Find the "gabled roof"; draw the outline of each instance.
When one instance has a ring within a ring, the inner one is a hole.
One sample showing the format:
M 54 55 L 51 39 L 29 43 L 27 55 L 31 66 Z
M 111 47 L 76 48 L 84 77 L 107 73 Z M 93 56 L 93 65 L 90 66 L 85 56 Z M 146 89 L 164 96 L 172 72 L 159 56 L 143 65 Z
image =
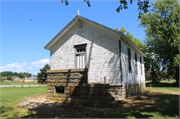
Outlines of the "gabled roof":
M 121 32 L 118 32 L 114 30 L 103 25 L 99 24 L 95 22 L 85 18 L 78 15 L 67 25 L 53 38 L 44 48 L 48 50 L 52 49 L 51 48 L 51 46 L 52 46 L 57 42 L 59 38 L 65 34 L 67 31 L 68 33 L 68 30 L 74 26 L 79 20 L 81 20 L 85 22 L 96 26 L 106 30 L 115 34 L 118 35 L 124 39 L 123 41 L 130 45 L 132 47 L 139 53 L 143 56 L 146 57 L 144 53 L 136 46 Z

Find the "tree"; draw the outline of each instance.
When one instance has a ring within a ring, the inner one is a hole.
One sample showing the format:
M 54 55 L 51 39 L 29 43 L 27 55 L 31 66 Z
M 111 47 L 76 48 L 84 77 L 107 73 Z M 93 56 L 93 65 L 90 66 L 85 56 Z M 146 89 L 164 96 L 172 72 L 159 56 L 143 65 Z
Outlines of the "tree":
M 8 75 L 7 80 L 12 80 L 11 76 L 9 76 Z
M 22 78 L 21 79 L 25 77 L 25 76 L 30 77 L 32 76 L 32 74 L 27 72 L 22 72 L 24 73 L 20 72 L 20 73 L 9 71 L 3 71 L 2 73 L 1 71 L 1 76 L 5 77 L 6 76 L 12 76 L 10 77 L 15 76 Z
M 13 76 L 13 72 L 11 71 L 5 71 L 0 73 L 2 74 L 0 75 L 5 76 L 11 76 L 12 77 Z
M 133 34 L 130 33 L 130 31 L 126 31 L 125 28 L 121 27 L 120 30 L 119 30 L 116 28 L 115 27 L 115 31 L 120 31 L 130 40 L 135 44 L 133 45 L 135 45 L 144 53 L 148 52 L 147 51 L 147 48 L 145 44 L 143 44 L 143 42 L 139 39 L 134 37 Z
M 3 76 L 1 74 L 0 78 L 0 82 L 3 82 Z
M 41 69 L 40 70 L 40 74 L 39 72 L 37 76 L 38 78 L 38 83 L 44 84 L 42 83 L 47 83 L 47 70 L 50 70 L 50 66 L 47 64 Z
M 19 75 L 16 71 L 15 73 L 14 71 L 13 76 L 15 76 L 19 77 Z
M 149 4 L 149 0 L 141 0 L 143 1 L 139 0 L 138 0 L 138 4 L 137 2 L 139 13 L 138 18 L 140 18 L 142 14 L 147 12 L 149 7 L 150 7 Z M 120 0 L 120 2 L 119 0 L 120 4 L 116 10 L 119 14 L 120 10 L 124 9 L 128 9 L 128 4 L 127 0 Z M 65 2 L 65 4 L 66 6 L 70 4 L 69 3 L 68 0 L 61 0 L 61 3 Z M 86 2 L 89 8 L 90 6 L 91 8 L 90 1 L 91 0 L 84 0 L 84 2 Z M 129 0 L 129 1 L 132 5 L 133 1 L 133 0 Z
M 22 74 L 25 75 L 27 77 L 31 77 L 33 75 L 31 73 L 25 72 Z
M 24 74 L 20 77 L 25 78 L 25 75 Z
M 145 28 L 146 36 L 146 40 L 147 48 L 148 46 L 150 52 L 156 54 L 156 59 L 158 64 L 162 70 L 162 71 L 167 72 L 168 76 L 173 76 L 176 80 L 177 84 L 179 81 L 179 9 L 180 5 L 177 0 L 168 1 L 163 0 L 160 0 L 156 1 L 151 4 L 152 8 L 147 12 L 145 14 L 141 15 L 141 21 L 140 26 L 144 27 Z

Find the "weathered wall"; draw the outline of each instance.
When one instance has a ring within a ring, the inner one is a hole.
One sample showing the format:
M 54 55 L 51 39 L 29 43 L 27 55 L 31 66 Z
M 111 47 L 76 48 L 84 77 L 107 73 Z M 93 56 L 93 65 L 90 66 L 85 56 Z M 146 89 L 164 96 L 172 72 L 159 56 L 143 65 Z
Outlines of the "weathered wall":
M 79 97 L 73 97 L 72 95 L 71 99 L 71 103 L 78 104 L 86 105 L 91 106 L 105 106 L 109 105 L 109 84 L 87 84 L 81 87 L 80 88 L 80 93 Z
M 137 52 L 138 58 L 138 74 L 135 73 L 134 68 L 135 63 L 134 62 L 134 52 L 131 48 L 132 72 L 128 71 L 128 65 L 127 49 L 128 45 L 121 39 L 120 39 L 118 35 L 113 34 L 104 29 L 101 29 L 97 27 L 83 22 L 83 23 L 82 27 L 79 27 L 77 23 L 72 29 L 68 31 L 68 34 L 66 34 L 52 47 L 51 58 L 51 70 L 67 69 L 71 69 L 75 68 L 75 56 L 74 51 L 75 53 L 74 45 L 82 44 L 87 43 L 87 65 L 86 63 L 88 70 L 88 82 L 91 83 L 103 83 L 104 81 L 104 77 L 106 77 L 106 83 L 112 85 L 120 85 L 120 65 L 119 60 L 120 62 L 119 53 L 119 41 L 117 40 L 121 40 L 121 48 L 122 54 L 121 52 L 122 66 L 122 75 L 123 85 L 129 84 L 140 83 L 144 82 L 145 80 L 144 69 L 144 64 L 143 67 L 143 75 L 140 74 L 140 69 L 139 56 Z
M 132 84 L 128 85 L 116 86 L 110 86 L 109 89 L 109 93 L 110 95 L 109 100 L 110 102 L 114 100 L 117 101 L 119 101 L 129 97 L 137 95 L 139 92 L 140 91 L 145 89 L 144 85 L 145 86 L 142 82 L 142 84 Z
M 145 76 L 144 61 L 143 57 L 141 56 L 130 47 L 125 42 L 121 42 L 121 48 L 122 46 L 121 50 L 122 54 L 121 52 L 122 68 L 122 77 L 123 85 L 134 84 L 138 84 L 145 83 Z M 128 46 L 131 50 L 131 64 L 132 72 L 129 72 L 128 65 L 128 52 L 127 48 Z M 138 73 L 135 72 L 135 57 L 134 53 L 138 54 L 137 55 L 137 61 Z M 142 73 L 141 75 L 140 62 L 140 57 L 142 57 Z
M 47 100 L 50 101 L 54 101 L 62 103 L 70 103 L 86 105 L 93 106 L 108 106 L 111 102 L 112 101 L 117 100 L 115 101 L 122 100 L 125 98 L 138 94 L 137 93 L 141 88 L 143 88 L 143 85 L 134 84 L 132 85 L 112 86 L 108 84 L 88 84 L 87 81 L 87 73 L 88 69 L 71 69 L 67 70 L 48 70 L 47 73 Z M 64 87 L 64 93 L 56 93 L 55 90 L 55 86 L 59 87 L 60 86 Z M 77 90 L 72 90 L 72 88 L 75 89 L 74 87 L 75 85 Z
M 47 100 L 48 100 L 64 103 L 71 103 L 88 105 L 95 106 L 104 106 L 108 105 L 108 93 L 109 85 L 107 84 L 87 84 L 87 69 L 74 69 L 70 70 L 49 70 L 47 75 Z M 65 93 L 55 93 L 55 86 L 61 86 L 65 87 Z M 70 95 L 76 92 L 71 92 L 71 87 L 73 86 L 77 86 L 79 91 L 75 93 L 79 95 L 72 95 L 74 96 Z

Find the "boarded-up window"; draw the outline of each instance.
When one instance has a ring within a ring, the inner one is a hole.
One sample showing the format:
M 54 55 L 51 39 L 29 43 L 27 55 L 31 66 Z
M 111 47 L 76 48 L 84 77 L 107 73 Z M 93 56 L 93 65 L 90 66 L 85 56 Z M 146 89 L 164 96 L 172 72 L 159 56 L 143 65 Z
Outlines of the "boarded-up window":
M 119 39 L 119 53 L 120 65 L 120 82 L 122 85 L 122 70 L 121 57 L 121 41 Z
M 79 87 L 77 86 L 71 86 L 70 89 L 70 96 L 79 96 Z
M 138 73 L 138 69 L 137 62 L 137 54 L 135 52 L 135 69 L 136 73 Z
M 128 54 L 128 64 L 129 72 L 131 72 L 131 49 L 129 48 L 127 48 Z
M 142 57 L 140 57 L 140 63 L 141 75 L 143 74 L 142 65 Z

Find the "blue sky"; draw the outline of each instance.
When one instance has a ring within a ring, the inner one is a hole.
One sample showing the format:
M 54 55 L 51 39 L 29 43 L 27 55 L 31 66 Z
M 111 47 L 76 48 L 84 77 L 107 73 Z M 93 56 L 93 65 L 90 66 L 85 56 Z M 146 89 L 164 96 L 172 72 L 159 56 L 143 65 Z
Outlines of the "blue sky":
M 1 13 L 0 24 L 1 28 L 0 47 L 0 71 L 26 72 L 29 72 L 36 75 L 39 71 L 45 64 L 50 63 L 50 52 L 43 47 L 77 15 L 77 8 L 80 12 L 80 16 L 84 17 L 113 29 L 123 27 L 137 38 L 141 39 L 141 41 L 144 41 L 145 33 L 143 28 L 139 27 L 138 26 L 141 20 L 137 21 L 138 9 L 136 0 L 132 5 L 128 2 L 129 4 L 129 8 L 125 10 L 120 11 L 120 13 L 116 13 L 116 9 L 119 5 L 119 0 L 115 1 L 100 1 L 90 0 L 91 7 L 88 7 L 86 3 L 81 0 L 75 1 L 69 0 L 69 5 L 61 4 L 61 0 L 45 1 L 41 0 L 37 1 L 27 1 L 23 0 L 19 1 L 8 1 L 2 0 L 0 3 Z

